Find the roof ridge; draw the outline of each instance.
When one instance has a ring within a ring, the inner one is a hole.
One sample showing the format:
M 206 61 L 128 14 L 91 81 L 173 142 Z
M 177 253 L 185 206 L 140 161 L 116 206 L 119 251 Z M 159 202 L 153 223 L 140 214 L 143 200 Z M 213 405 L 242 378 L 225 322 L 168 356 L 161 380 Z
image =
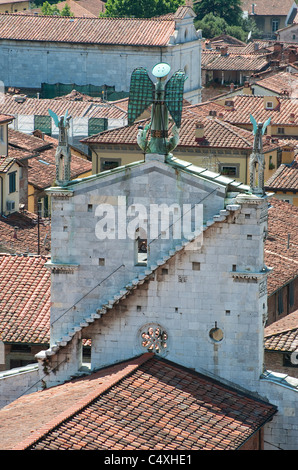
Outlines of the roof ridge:
M 237 132 L 234 125 L 228 122 L 215 118 L 216 122 L 217 122 L 224 127 L 228 129 L 235 135 L 245 142 L 248 146 L 252 147 L 252 143 L 239 133 L 240 130 L 246 130 L 244 129 L 237 128 Z
M 110 379 L 105 382 L 101 383 L 95 391 L 93 391 L 76 403 L 53 419 L 48 423 L 42 426 L 39 430 L 35 432 L 28 438 L 16 445 L 12 450 L 24 450 L 31 445 L 32 445 L 41 437 L 45 434 L 82 409 L 89 404 L 99 396 L 106 392 L 121 380 L 130 375 L 143 364 L 153 357 L 154 353 L 145 353 L 131 360 L 125 361 L 130 363 L 125 366 L 123 373 L 119 371 L 114 373 Z M 107 367 L 116 368 L 122 363 L 120 363 Z

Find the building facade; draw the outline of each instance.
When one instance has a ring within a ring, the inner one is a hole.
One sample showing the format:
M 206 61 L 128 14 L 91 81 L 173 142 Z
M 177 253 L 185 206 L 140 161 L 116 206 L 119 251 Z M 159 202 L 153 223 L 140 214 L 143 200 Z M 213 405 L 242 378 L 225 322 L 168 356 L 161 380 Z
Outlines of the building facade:
M 141 65 L 151 70 L 159 62 L 168 62 L 175 70 L 184 69 L 189 77 L 185 85 L 185 98 L 193 103 L 200 102 L 201 80 L 201 32 L 195 30 L 193 22 L 196 15 L 190 7 L 180 7 L 174 15 L 153 19 L 77 18 L 45 17 L 30 15 L 0 15 L 1 32 L 0 47 L 0 59 L 5 66 L 1 78 L 6 86 L 32 88 L 40 89 L 42 83 L 73 83 L 81 85 L 115 86 L 116 91 L 129 91 L 130 77 L 133 70 Z

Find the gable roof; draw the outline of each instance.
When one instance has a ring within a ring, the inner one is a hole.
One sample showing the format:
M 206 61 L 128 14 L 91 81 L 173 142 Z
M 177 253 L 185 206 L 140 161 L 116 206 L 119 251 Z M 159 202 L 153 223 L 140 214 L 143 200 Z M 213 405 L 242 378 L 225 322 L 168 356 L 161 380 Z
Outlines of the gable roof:
M 256 81 L 254 85 L 262 87 L 266 89 L 274 92 L 280 94 L 287 90 L 288 96 L 292 98 L 298 98 L 297 88 L 298 82 L 298 73 L 293 73 L 282 71 L 282 72 L 274 74 Z
M 191 450 L 235 450 L 239 448 L 275 414 L 277 410 L 273 405 L 261 401 L 193 371 L 148 353 L 139 357 L 102 370 L 89 376 L 22 397 L 0 410 L 2 448 L 30 450 L 35 449 L 63 450 L 67 449 L 86 450 L 140 450 L 144 449 Z M 18 427 L 12 431 L 11 424 L 18 415 Z
M 106 17 L 98 18 L 78 18 L 50 16 L 7 14 L 0 14 L 0 40 L 35 41 L 68 43 L 87 44 L 146 46 L 167 46 L 175 30 L 175 19 L 159 18 L 146 19 L 132 18 L 110 18 Z
M 176 150 L 179 151 L 180 148 L 215 148 L 244 149 L 251 150 L 253 146 L 253 136 L 251 131 L 241 129 L 215 117 L 203 116 L 199 118 L 195 113 L 190 113 L 184 112 L 179 131 L 179 143 Z M 82 139 L 81 142 L 85 144 L 95 144 L 134 145 L 138 148 L 137 140 L 138 126 L 145 126 L 150 123 L 150 119 L 137 122 L 130 126 L 125 126 L 101 132 L 101 133 Z M 197 123 L 204 127 L 204 138 L 200 140 L 196 139 L 195 133 Z M 265 152 L 273 149 L 280 145 L 273 144 L 264 137 L 263 140 L 263 147 Z M 148 131 L 148 139 L 150 135 L 150 131 Z M 168 129 L 171 130 L 171 124 Z
M 6 343 L 8 342 L 48 344 L 50 335 L 50 275 L 49 270 L 44 266 L 48 259 L 40 256 L 20 256 L 16 255 L 0 254 L 0 323 L 1 327 L 0 336 L 0 341 Z
M 216 70 L 239 71 L 246 71 L 257 72 L 262 70 L 269 65 L 269 61 L 267 56 L 256 55 L 252 54 L 234 53 L 229 53 L 225 55 L 218 53 L 217 55 L 209 56 L 210 62 L 204 65 L 204 69 L 209 70 Z
M 23 212 L 15 212 L 4 217 L 0 215 L 0 250 L 10 253 L 18 253 L 20 254 L 27 253 L 38 254 L 38 230 L 37 215 L 24 210 Z M 45 219 L 41 219 L 39 224 L 40 242 L 40 254 L 45 255 L 49 254 L 51 238 L 50 234 L 51 230 L 50 223 Z
M 265 336 L 265 350 L 275 351 L 290 352 L 297 351 L 298 347 L 298 309 L 296 311 L 275 322 L 267 327 L 266 326 L 264 334 Z
M 212 109 L 213 104 L 217 106 L 213 108 L 222 113 L 222 119 L 235 125 L 251 125 L 250 118 L 251 113 L 258 122 L 265 122 L 270 116 L 271 118 L 270 125 L 296 126 L 295 122 L 291 123 L 292 115 L 297 116 L 298 114 L 298 100 L 279 97 L 273 97 L 279 104 L 273 109 L 266 109 L 265 104 L 264 96 L 244 95 L 236 95 L 229 101 L 233 101 L 233 106 L 227 107 L 214 101 L 197 105 L 192 105 L 187 108 L 189 110 L 200 113 L 204 113 L 204 107 L 208 106 L 207 110 Z
M 281 164 L 275 172 L 265 184 L 266 190 L 271 191 L 281 191 L 279 190 L 288 191 L 298 191 L 298 159 L 297 155 L 291 164 Z
M 281 3 L 280 0 L 270 0 L 270 3 L 266 0 L 258 0 L 257 4 L 254 4 L 254 14 L 257 16 L 287 16 L 289 13 L 292 6 L 294 2 L 293 0 L 285 0 Z M 241 7 L 243 11 L 247 11 L 249 15 L 252 15 L 252 4 L 251 0 L 243 0 Z
M 286 202 L 273 198 L 270 199 L 270 207 L 268 211 L 268 236 L 265 242 L 264 255 L 266 265 L 274 270 L 270 272 L 267 279 L 268 296 L 269 296 L 296 277 L 298 276 L 298 208 Z
M 4 102 L 0 104 L 0 111 L 14 115 L 34 115 L 49 116 L 49 108 L 59 116 L 65 115 L 66 111 L 74 118 L 88 118 L 93 117 L 111 119 L 125 119 L 127 112 L 115 103 L 111 102 L 110 103 L 104 102 L 99 98 L 89 98 L 84 95 L 79 94 L 79 100 L 77 100 L 78 96 L 78 93 L 74 89 L 70 94 L 63 97 L 58 97 L 54 99 L 41 99 L 25 97 L 20 101 L 12 95 L 6 94 Z M 11 120 L 15 117 L 11 116 Z
M 28 159 L 28 183 L 31 184 L 37 188 L 43 189 L 49 187 L 54 183 L 56 176 L 56 169 L 55 158 L 56 148 L 58 144 L 58 140 L 48 136 L 44 135 L 43 139 L 11 129 L 8 130 L 9 146 L 13 155 L 15 151 L 24 151 L 23 158 Z M 85 173 L 88 173 L 92 171 L 92 163 L 86 159 L 73 154 L 71 156 L 71 178 L 75 178 Z

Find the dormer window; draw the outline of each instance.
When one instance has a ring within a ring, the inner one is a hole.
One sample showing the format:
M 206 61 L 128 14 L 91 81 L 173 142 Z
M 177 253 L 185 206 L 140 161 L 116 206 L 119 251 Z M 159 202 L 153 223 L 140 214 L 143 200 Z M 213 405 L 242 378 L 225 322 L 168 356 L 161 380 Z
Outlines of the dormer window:
M 266 109 L 273 109 L 273 102 L 271 101 L 267 101 L 266 104 Z

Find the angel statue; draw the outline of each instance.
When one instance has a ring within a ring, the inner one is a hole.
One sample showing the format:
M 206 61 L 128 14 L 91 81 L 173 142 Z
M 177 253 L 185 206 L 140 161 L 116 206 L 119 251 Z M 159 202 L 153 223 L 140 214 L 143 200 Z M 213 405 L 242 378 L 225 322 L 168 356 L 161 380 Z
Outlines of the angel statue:
M 253 125 L 253 133 L 254 137 L 253 150 L 251 155 L 249 164 L 250 170 L 250 188 L 252 193 L 264 195 L 264 181 L 265 159 L 264 155 L 263 150 L 262 138 L 272 118 L 267 119 L 264 124 L 262 123 L 257 123 L 254 117 L 250 113 L 250 120 Z
M 153 68 L 152 73 L 158 80 L 154 85 L 146 69 L 139 67 L 133 71 L 131 78 L 128 108 L 128 125 L 133 124 L 148 107 L 152 105 L 150 124 L 146 125 L 145 128 L 139 125 L 137 139 L 138 144 L 145 154 L 156 154 L 168 156 L 173 149 L 179 144 L 179 129 L 181 125 L 182 106 L 183 98 L 185 75 L 183 70 L 176 71 L 171 78 L 166 82 L 167 77 L 170 71 L 170 66 L 166 63 L 159 63 Z M 169 112 L 173 121 L 173 125 L 171 130 L 172 135 L 169 139 Z M 147 137 L 150 131 L 150 139 Z
M 68 111 L 66 111 L 65 115 L 59 118 L 53 111 L 49 109 L 48 111 L 50 115 L 53 119 L 55 124 L 59 129 L 59 134 L 58 145 L 56 151 L 55 157 L 56 163 L 56 183 L 59 185 L 65 185 L 70 181 L 71 177 L 70 173 L 71 155 L 70 148 L 68 142 L 68 130 L 70 126 L 69 122 L 72 116 L 68 116 Z

